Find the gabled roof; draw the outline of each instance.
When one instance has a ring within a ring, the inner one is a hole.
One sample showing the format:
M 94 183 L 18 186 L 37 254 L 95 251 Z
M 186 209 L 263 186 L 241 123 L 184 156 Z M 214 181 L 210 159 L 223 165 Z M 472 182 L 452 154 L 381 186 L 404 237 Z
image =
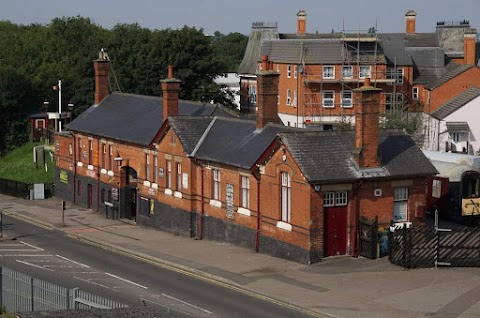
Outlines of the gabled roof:
M 249 170 L 260 156 L 276 137 L 277 133 L 294 129 L 278 125 L 267 125 L 262 129 L 257 130 L 255 121 L 218 117 L 216 117 L 202 138 L 194 155 L 195 158 L 215 163 L 219 163 L 233 166 Z
M 277 27 L 270 27 L 258 27 L 252 28 L 252 31 L 248 41 L 245 53 L 237 72 L 240 74 L 255 74 L 257 67 L 257 62 L 260 58 L 260 52 L 263 41 L 271 39 L 278 39 L 279 36 Z
M 466 71 L 474 67 L 473 65 L 462 64 L 458 64 L 452 61 L 447 65 L 445 66 L 443 74 L 433 81 L 426 85 L 425 84 L 425 89 L 430 90 L 432 90 L 442 85 Z
M 192 153 L 205 131 L 212 121 L 212 117 L 190 116 L 172 116 L 168 118 L 168 120 L 171 126 L 180 140 L 185 150 L 188 155 Z
M 355 148 L 355 131 L 344 131 L 304 132 L 299 131 L 294 133 L 280 133 L 279 136 L 290 152 L 309 182 L 341 182 L 358 180 L 362 178 L 404 178 L 437 174 L 436 170 L 410 137 L 399 131 L 380 131 L 379 158 L 382 167 L 371 169 L 359 169 L 352 155 Z
M 150 144 L 158 132 L 163 122 L 163 98 L 150 96 L 118 93 L 112 93 L 97 106 L 92 106 L 85 111 L 67 126 L 69 130 L 146 146 Z M 202 116 L 207 116 L 214 115 L 217 108 L 215 105 L 199 103 L 191 101 L 179 100 L 179 115 Z
M 464 121 L 460 122 L 446 122 L 447 131 L 450 132 L 466 132 L 470 131 L 470 129 L 468 123 Z
M 458 95 L 441 106 L 433 112 L 432 112 L 431 116 L 439 120 L 442 120 L 474 99 L 480 96 L 480 88 L 476 87 L 470 87 L 462 93 Z

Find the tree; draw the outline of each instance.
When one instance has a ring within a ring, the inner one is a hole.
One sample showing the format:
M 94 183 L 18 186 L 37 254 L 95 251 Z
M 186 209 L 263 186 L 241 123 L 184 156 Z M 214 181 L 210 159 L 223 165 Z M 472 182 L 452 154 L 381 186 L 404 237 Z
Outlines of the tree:
M 212 44 L 215 53 L 218 57 L 224 61 L 226 67 L 223 71 L 224 73 L 231 72 L 236 72 L 243 58 L 246 48 L 248 41 L 248 37 L 244 35 L 237 32 L 233 33 L 230 33 L 226 36 L 217 31 L 212 39 Z

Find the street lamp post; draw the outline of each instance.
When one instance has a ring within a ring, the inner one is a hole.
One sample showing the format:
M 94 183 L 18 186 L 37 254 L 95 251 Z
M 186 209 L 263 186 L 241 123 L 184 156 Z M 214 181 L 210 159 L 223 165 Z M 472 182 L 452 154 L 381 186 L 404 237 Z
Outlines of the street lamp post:
M 58 82 L 58 90 L 59 98 L 58 96 L 59 102 L 58 101 L 59 109 L 59 119 L 58 131 L 61 132 L 62 130 L 62 99 L 61 95 L 62 87 L 62 82 L 60 79 Z

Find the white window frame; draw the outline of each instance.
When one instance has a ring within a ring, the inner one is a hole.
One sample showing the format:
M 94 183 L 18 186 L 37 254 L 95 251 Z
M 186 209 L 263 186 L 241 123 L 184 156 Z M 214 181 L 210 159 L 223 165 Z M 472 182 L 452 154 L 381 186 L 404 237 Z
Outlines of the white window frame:
M 107 147 L 106 143 L 102 143 L 102 168 L 106 169 L 107 161 Z
M 154 155 L 154 172 L 153 170 L 154 176 L 154 183 L 158 183 L 158 156 L 156 155 Z
M 452 141 L 456 143 L 461 142 L 467 141 L 467 139 L 468 133 L 464 131 L 455 131 L 450 133 Z
M 277 64 L 277 73 L 280 73 L 280 64 Z
M 389 85 L 402 85 L 404 81 L 404 69 L 402 68 L 396 68 L 398 69 L 393 68 L 392 69 L 388 69 L 386 74 L 386 78 L 391 80 L 391 79 L 395 80 L 394 83 L 389 83 Z
M 371 66 L 361 66 L 363 65 L 359 66 L 359 75 L 358 73 L 359 79 L 371 78 Z
M 294 90 L 292 105 L 294 107 L 296 107 L 298 103 L 297 98 L 298 98 L 298 94 L 297 90 Z
M 289 106 L 291 105 L 291 90 L 289 89 L 287 89 L 286 94 L 287 92 L 286 101 L 286 105 Z
M 212 169 L 212 195 L 214 200 L 220 200 L 221 193 L 220 191 L 221 179 L 220 174 L 220 170 L 216 169 Z
M 257 100 L 256 86 L 254 85 L 250 85 L 249 88 L 249 102 L 252 104 L 256 104 Z
M 335 100 L 335 91 L 323 91 L 322 94 L 322 106 L 325 108 L 334 108 Z M 329 97 L 326 97 L 327 94 L 331 94 L 333 96 Z
M 176 173 L 177 178 L 176 187 L 176 191 L 181 192 L 182 190 L 182 166 L 181 162 L 176 162 L 176 169 L 177 175 Z
M 172 162 L 171 160 L 167 160 L 166 163 L 166 188 L 171 189 L 172 189 Z
M 287 65 L 287 78 L 291 78 L 291 72 L 292 74 L 291 66 L 292 65 Z
M 109 145 L 109 170 L 113 170 L 114 164 L 113 146 L 114 145 Z
M 323 66 L 323 72 L 322 72 L 324 80 L 325 79 L 334 79 L 335 77 L 335 66 L 330 65 L 327 65 Z
M 408 188 L 406 187 L 395 187 L 394 190 L 394 201 L 393 218 L 394 222 L 407 222 L 408 220 Z
M 348 203 L 348 192 L 346 191 L 337 191 L 339 192 L 335 192 L 335 206 L 346 206 Z
M 386 112 L 390 111 L 394 111 L 393 106 L 402 107 L 394 110 L 397 110 L 403 109 L 403 97 L 404 97 L 402 93 L 396 93 L 396 95 L 392 94 L 394 93 L 385 93 L 385 110 Z M 394 97 L 396 96 L 396 100 L 393 99 L 395 99 Z M 396 106 L 395 104 L 396 102 Z
M 335 192 L 326 192 L 324 193 L 323 194 L 323 206 L 326 207 L 331 207 L 335 206 Z
M 412 99 L 414 100 L 418 100 L 419 98 L 419 88 L 415 86 L 413 87 L 412 88 Z
M 148 153 L 146 153 L 145 156 L 145 180 L 150 180 L 150 157 Z
M 353 106 L 353 92 L 351 91 L 342 91 L 342 95 L 341 102 L 343 108 L 352 108 Z M 350 95 L 350 97 L 345 97 L 345 94 Z
M 281 221 L 283 222 L 290 223 L 291 221 L 291 178 L 289 173 L 284 171 L 281 174 Z
M 298 67 L 296 64 L 294 67 L 294 78 L 297 78 L 298 76 Z
M 349 79 L 353 78 L 353 67 L 351 66 L 342 66 L 342 78 L 347 79 Z M 348 72 L 345 71 L 348 70 Z
M 241 201 L 240 203 L 241 207 L 248 209 L 249 209 L 250 197 L 250 181 L 248 176 L 241 176 Z
M 433 181 L 432 179 L 432 197 L 436 198 L 440 198 L 441 196 L 441 192 L 442 182 L 443 181 L 434 179 Z

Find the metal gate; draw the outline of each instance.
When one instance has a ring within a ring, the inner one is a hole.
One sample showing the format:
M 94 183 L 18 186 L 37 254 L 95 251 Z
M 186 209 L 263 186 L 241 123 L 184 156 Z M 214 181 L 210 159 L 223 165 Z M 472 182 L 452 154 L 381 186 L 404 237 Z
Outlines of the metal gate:
M 359 255 L 365 257 L 372 259 L 377 259 L 378 231 L 378 220 L 377 216 L 374 220 L 370 220 L 362 218 L 359 221 Z

